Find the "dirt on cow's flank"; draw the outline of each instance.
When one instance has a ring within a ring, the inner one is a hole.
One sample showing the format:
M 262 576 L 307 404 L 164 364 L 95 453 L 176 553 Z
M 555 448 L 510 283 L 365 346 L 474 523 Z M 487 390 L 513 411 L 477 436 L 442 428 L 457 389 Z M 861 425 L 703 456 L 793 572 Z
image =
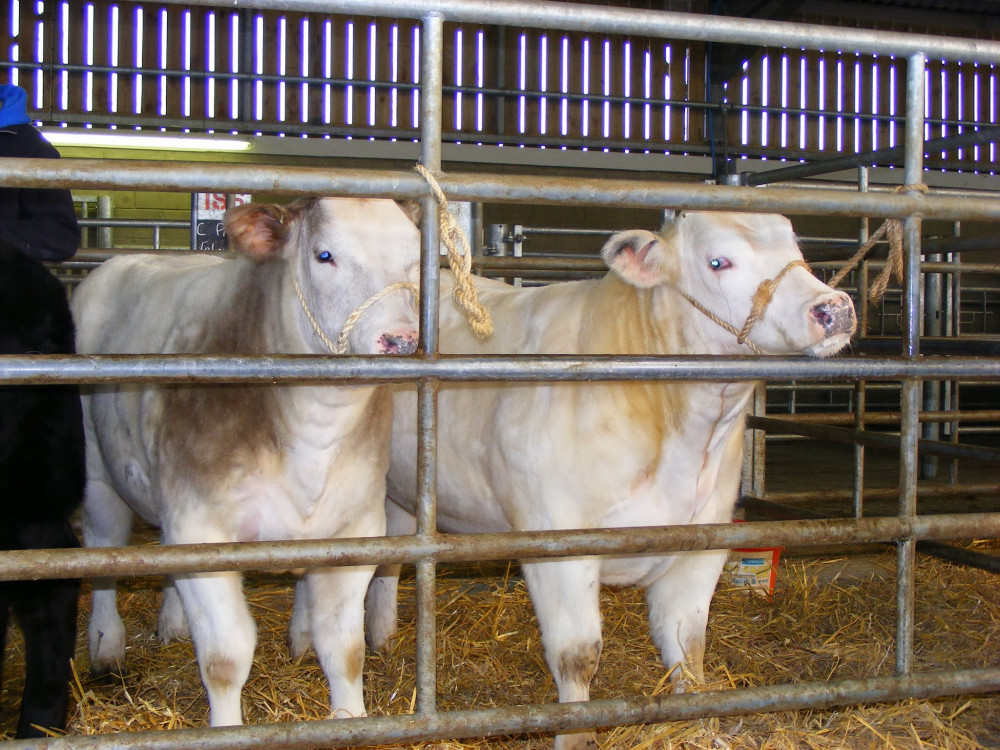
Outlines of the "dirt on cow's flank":
M 892 675 L 894 666 L 895 612 L 894 554 L 878 553 L 853 558 L 784 560 L 781 565 L 772 599 L 720 584 L 709 621 L 706 690 Z M 774 713 L 611 729 L 597 734 L 603 750 L 613 748 L 797 749 L 802 748 L 980 748 L 1000 743 L 1000 696 L 995 694 L 818 710 Z M 516 568 L 443 568 L 437 591 L 439 710 L 508 706 L 555 700 L 555 687 L 545 662 L 528 595 Z M 147 578 L 123 581 L 119 602 L 129 632 L 126 675 L 97 681 L 87 678 L 86 618 L 90 600 L 81 601 L 81 628 L 69 734 L 87 734 L 203 726 L 207 723 L 207 702 L 189 642 L 160 646 L 155 636 L 160 581 Z M 991 574 L 921 557 L 918 566 L 914 664 L 918 670 L 1000 666 L 1000 585 Z M 312 653 L 297 662 L 289 659 L 285 642 L 292 597 L 291 577 L 253 574 L 247 578 L 247 595 L 260 632 L 254 668 L 243 695 L 249 723 L 323 719 L 328 713 L 326 681 Z M 648 634 L 642 591 L 605 589 L 602 594 L 605 644 L 592 698 L 609 698 L 671 690 Z M 414 706 L 414 624 L 412 579 L 403 578 L 400 629 L 389 654 L 368 656 L 366 667 L 366 704 L 373 715 L 408 713 Z M 549 736 L 516 737 L 423 743 L 421 749 L 489 748 L 519 750 L 552 747 Z M 17 637 L 9 645 L 3 705 L 7 739 L 14 725 L 9 712 L 21 687 Z

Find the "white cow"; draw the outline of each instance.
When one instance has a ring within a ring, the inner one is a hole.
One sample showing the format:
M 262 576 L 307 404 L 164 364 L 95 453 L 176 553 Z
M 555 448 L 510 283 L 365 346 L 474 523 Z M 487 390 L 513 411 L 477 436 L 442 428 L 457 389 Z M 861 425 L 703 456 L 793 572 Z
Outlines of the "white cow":
M 440 392 L 437 520 L 440 529 L 452 533 L 623 527 L 729 522 L 738 493 L 745 409 L 754 387 L 750 382 L 609 382 L 586 384 L 443 384 Z M 602 280 L 561 283 L 539 288 L 517 288 L 481 278 L 478 282 L 480 301 L 490 309 L 497 331 L 485 343 L 473 338 L 450 297 L 451 277 L 443 278 L 440 347 L 443 353 L 619 355 L 746 354 L 750 351 L 735 335 L 692 305 L 692 299 L 734 329 L 741 330 L 760 283 L 779 279 L 765 314 L 750 330 L 749 339 L 763 354 L 833 355 L 848 343 L 856 324 L 850 297 L 821 283 L 805 267 L 788 219 L 766 215 L 685 213 L 657 234 L 640 230 L 614 235 L 601 252 L 611 271 Z M 646 587 L 651 633 L 667 667 L 680 663 L 697 678 L 702 678 L 707 615 L 726 554 L 725 550 L 654 555 L 521 561 L 540 626 L 547 662 L 554 675 L 561 701 L 586 701 L 602 647 L 599 583 Z M 415 395 L 411 388 L 395 394 L 391 466 L 388 477 L 389 534 L 412 533 L 415 498 Z M 396 570 L 379 570 L 366 601 L 368 645 L 381 649 L 396 630 Z M 556 748 L 583 748 L 594 742 L 591 733 L 558 736 Z M 300 618 L 291 628 L 293 651 L 307 647 L 307 623 Z
M 391 411 L 390 391 L 376 386 L 174 386 L 120 385 L 90 388 L 84 397 L 88 477 L 83 525 L 84 544 L 89 547 L 122 546 L 128 542 L 133 512 L 160 528 L 163 544 L 379 536 L 385 532 L 384 499 Z M 414 224 L 394 201 L 363 199 L 305 199 L 286 206 L 248 204 L 226 213 L 226 230 L 239 256 L 119 257 L 108 261 L 81 284 L 72 298 L 80 353 L 324 354 L 354 309 L 390 284 L 418 280 L 419 234 Z M 184 631 L 186 614 L 209 703 L 211 725 L 241 724 L 240 692 L 251 667 L 256 635 L 237 572 L 178 575 L 165 597 L 180 595 L 184 608 L 160 620 L 164 641 Z M 362 716 L 363 598 L 374 567 L 312 569 L 305 578 L 318 657 L 330 684 L 331 707 L 335 715 Z M 348 351 L 356 354 L 411 353 L 416 345 L 415 305 L 408 291 L 399 289 L 377 300 L 349 333 Z M 94 580 L 93 611 L 89 629 L 91 666 L 97 674 L 118 668 L 124 659 L 124 628 L 116 608 L 114 579 Z

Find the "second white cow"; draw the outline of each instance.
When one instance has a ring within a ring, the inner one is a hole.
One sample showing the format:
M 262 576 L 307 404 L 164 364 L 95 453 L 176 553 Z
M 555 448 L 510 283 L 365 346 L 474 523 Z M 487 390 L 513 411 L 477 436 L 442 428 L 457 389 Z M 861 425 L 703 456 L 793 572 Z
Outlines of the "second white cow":
M 741 470 L 744 413 L 754 385 L 748 382 L 610 382 L 583 384 L 444 384 L 440 394 L 437 520 L 440 530 L 457 533 L 717 523 L 731 521 Z M 850 297 L 823 284 L 806 269 L 789 220 L 773 215 L 685 213 L 657 234 L 641 230 L 614 235 L 601 252 L 611 272 L 601 280 L 563 283 L 539 288 L 516 288 L 491 280 L 478 280 L 480 299 L 493 315 L 496 331 L 486 343 L 474 339 L 450 296 L 450 276 L 442 280 L 440 349 L 445 353 L 622 355 L 749 354 L 751 345 L 764 354 L 833 355 L 848 343 L 856 324 Z M 667 667 L 682 663 L 697 679 L 702 676 L 707 616 L 726 554 L 725 551 L 521 561 L 541 630 L 546 657 L 562 701 L 586 701 L 602 648 L 599 583 L 646 587 L 651 634 Z M 388 505 L 390 535 L 411 532 L 415 495 L 415 397 L 411 388 L 396 392 Z M 367 635 L 372 648 L 381 648 L 396 630 L 396 570 L 384 569 L 373 580 L 367 604 Z M 749 330 L 749 344 L 740 344 L 731 329 L 742 330 L 761 282 L 775 281 L 773 296 L 762 317 Z M 558 736 L 556 748 L 583 748 L 594 742 L 591 733 Z M 304 621 L 292 628 L 293 650 L 307 646 Z
M 162 529 L 162 542 L 173 544 L 380 536 L 385 532 L 384 495 L 391 413 L 390 393 L 384 386 L 285 385 L 281 386 L 119 385 L 87 389 L 84 399 L 88 478 L 82 531 L 86 546 L 122 546 L 128 542 L 133 512 Z M 226 229 L 239 257 L 199 256 L 180 257 L 124 256 L 109 261 L 82 282 L 72 299 L 80 353 L 285 354 L 325 354 L 352 311 L 390 285 L 418 280 L 419 233 L 406 214 L 394 201 L 361 199 L 307 199 L 285 206 L 250 204 L 227 212 Z M 241 724 L 241 690 L 251 666 L 257 633 L 235 572 L 178 575 L 165 597 L 180 595 L 209 701 L 211 725 Z M 311 569 L 304 580 L 317 653 L 330 685 L 331 708 L 336 715 L 362 716 L 363 600 L 374 567 Z M 355 354 L 412 353 L 417 338 L 415 305 L 408 291 L 400 289 L 381 296 L 349 331 L 347 351 Z M 116 607 L 114 579 L 95 579 L 89 632 L 91 667 L 97 673 L 118 668 L 125 656 L 124 628 Z M 167 640 L 186 629 L 183 614 L 167 605 L 160 636 Z

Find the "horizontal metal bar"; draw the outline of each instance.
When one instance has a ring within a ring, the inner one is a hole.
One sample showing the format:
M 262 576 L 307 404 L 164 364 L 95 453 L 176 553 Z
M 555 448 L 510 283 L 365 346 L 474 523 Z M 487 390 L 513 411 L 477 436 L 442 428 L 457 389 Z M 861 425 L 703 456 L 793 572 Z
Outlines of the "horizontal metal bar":
M 375 383 L 409 383 L 421 378 L 466 382 L 535 381 L 558 382 L 586 382 L 636 380 L 678 380 L 720 382 L 747 380 L 817 380 L 838 379 L 899 380 L 912 378 L 996 381 L 996 360 L 970 357 L 891 357 L 877 360 L 853 357 L 818 359 L 803 357 L 740 356 L 730 357 L 704 355 L 663 357 L 550 355 L 510 356 L 441 356 L 435 360 L 404 356 L 330 356 L 272 355 L 237 357 L 176 355 L 0 355 L 0 383 L 21 384 L 135 382 L 163 382 L 182 383 L 205 382 L 243 384 L 281 381 L 340 383 L 359 381 Z
M 31 580 L 95 576 L 127 570 L 129 575 L 241 570 L 286 570 L 311 567 L 414 562 L 429 559 L 439 563 L 591 555 L 614 555 L 769 546 L 851 544 L 897 541 L 901 539 L 948 539 L 1000 537 L 1000 512 L 899 517 L 672 526 L 451 535 L 384 537 L 266 542 L 12 551 L 0 552 L 0 580 Z
M 972 40 L 931 35 L 771 21 L 713 15 L 647 10 L 625 7 L 601 7 L 582 4 L 517 0 L 240 0 L 240 7 L 280 11 L 298 11 L 331 14 L 353 14 L 407 18 L 422 18 L 428 14 L 440 15 L 445 21 L 478 23 L 515 27 L 548 28 L 564 31 L 599 31 L 603 33 L 648 36 L 803 49 L 835 49 L 850 53 L 892 54 L 901 55 L 923 54 L 930 57 L 992 63 L 1000 60 L 1000 43 L 980 39 Z M 219 0 L 164 0 L 169 4 L 219 6 Z
M 827 425 L 809 424 L 771 417 L 749 416 L 746 425 L 751 428 L 825 440 L 898 450 L 902 447 L 899 435 L 851 429 Z M 1000 463 L 1000 450 L 982 446 L 925 439 L 918 439 L 917 448 L 921 454 L 942 456 L 952 458 L 967 458 Z
M 759 186 L 778 182 L 831 173 L 861 166 L 877 166 L 899 165 L 905 155 L 905 148 L 901 145 L 855 154 L 849 154 L 758 172 L 747 172 L 743 178 L 748 186 Z M 924 141 L 924 153 L 987 143 L 1000 140 L 1000 126 L 984 126 L 959 134 Z
M 1000 556 L 985 552 L 937 542 L 921 541 L 917 543 L 917 552 L 961 565 L 1000 574 Z
M 1000 483 L 984 484 L 943 485 L 919 485 L 917 492 L 918 499 L 931 499 L 967 495 L 1000 495 Z M 824 490 L 785 492 L 766 492 L 764 501 L 776 503 L 816 503 L 852 499 L 853 489 L 843 490 Z M 864 492 L 864 500 L 888 500 L 899 499 L 899 487 L 877 488 L 865 487 Z
M 343 719 L 274 723 L 237 727 L 189 729 L 94 736 L 71 736 L 45 739 L 44 747 L 53 750 L 250 750 L 260 747 L 298 749 L 409 743 L 430 740 L 498 736 L 525 733 L 581 730 L 606 726 L 692 720 L 710 717 L 797 710 L 991 692 L 1000 689 L 1000 667 L 916 673 L 903 677 L 882 677 L 834 681 L 819 681 L 721 691 L 679 693 L 568 703 Z M 40 740 L 22 740 L 3 745 L 11 750 L 38 750 Z
M 954 422 L 968 423 L 1000 421 L 1000 410 L 978 410 L 922 411 L 918 415 L 921 422 L 939 423 Z M 781 420 L 793 423 L 836 424 L 853 424 L 856 418 L 854 414 L 849 412 L 838 413 L 822 412 L 799 413 L 775 415 Z M 897 411 L 865 411 L 864 416 L 865 425 L 884 424 L 899 424 L 902 415 Z M 798 386 L 791 384 L 783 384 L 780 388 L 775 385 L 775 390 L 799 390 Z M 852 384 L 838 384 L 847 389 L 853 388 Z M 824 386 L 813 386 L 819 390 L 825 390 Z
M 436 178 L 449 199 L 463 201 L 489 201 L 600 206 L 776 212 L 795 214 L 904 218 L 918 214 L 926 218 L 1000 220 L 1000 202 L 990 195 L 980 198 L 943 194 L 856 192 L 832 190 L 803 191 L 789 188 L 750 189 L 745 187 L 645 180 L 462 173 L 442 173 Z M 0 160 L 0 183 L 12 188 L 38 186 L 118 190 L 130 189 L 155 191 L 280 193 L 291 195 L 377 195 L 398 198 L 421 198 L 431 195 L 428 185 L 414 170 L 336 169 L 296 166 L 253 168 L 237 163 L 171 162 L 170 170 L 162 170 L 162 162 L 146 161 L 83 159 L 31 159 L 11 158 Z

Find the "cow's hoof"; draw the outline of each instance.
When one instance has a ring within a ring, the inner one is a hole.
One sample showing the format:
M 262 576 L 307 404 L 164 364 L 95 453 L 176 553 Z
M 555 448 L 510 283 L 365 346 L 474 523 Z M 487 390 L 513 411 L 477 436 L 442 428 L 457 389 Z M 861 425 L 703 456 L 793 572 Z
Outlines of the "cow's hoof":
M 555 741 L 555 750 L 595 750 L 598 746 L 595 734 L 591 732 L 578 732 L 580 733 L 564 734 L 556 736 Z
M 158 639 L 161 644 L 166 645 L 178 640 L 190 639 L 190 633 L 186 619 L 181 611 L 179 617 L 168 616 L 165 611 L 161 611 L 157 631 Z
M 302 658 L 308 652 L 312 645 L 311 632 L 308 628 L 303 628 L 295 627 L 294 621 L 289 629 L 288 640 L 288 646 L 291 659 L 298 660 Z

